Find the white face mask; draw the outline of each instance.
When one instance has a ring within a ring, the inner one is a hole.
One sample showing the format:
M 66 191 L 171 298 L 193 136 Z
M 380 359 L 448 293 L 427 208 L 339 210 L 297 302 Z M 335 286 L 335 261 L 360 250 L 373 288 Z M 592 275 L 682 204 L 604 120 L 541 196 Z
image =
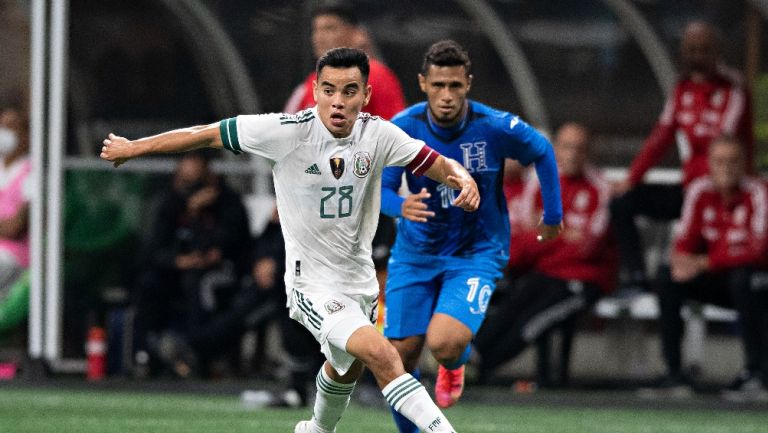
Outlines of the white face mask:
M 5 156 L 9 154 L 15 150 L 17 146 L 18 142 L 18 138 L 16 133 L 12 130 L 5 127 L 0 126 L 0 156 Z

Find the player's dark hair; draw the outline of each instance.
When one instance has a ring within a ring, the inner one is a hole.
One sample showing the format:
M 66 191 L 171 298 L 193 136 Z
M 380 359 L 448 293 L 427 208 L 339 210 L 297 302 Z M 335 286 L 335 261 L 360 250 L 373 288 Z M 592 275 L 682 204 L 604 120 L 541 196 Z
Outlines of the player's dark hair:
M 421 74 L 426 76 L 431 65 L 443 67 L 450 66 L 464 66 L 467 75 L 471 74 L 471 62 L 468 53 L 463 47 L 453 40 L 442 40 L 433 44 L 429 49 L 425 55 L 421 70 Z
M 318 59 L 316 66 L 316 71 L 318 78 L 323 68 L 327 66 L 338 68 L 346 68 L 357 67 L 360 71 L 363 78 L 363 83 L 367 85 L 370 69 L 368 56 L 362 51 L 358 49 L 343 47 L 330 49 Z
M 324 2 L 312 10 L 311 16 L 313 20 L 317 17 L 323 15 L 331 15 L 336 16 L 346 23 L 354 26 L 358 25 L 359 21 L 355 11 L 349 3 L 341 1 L 332 1 L 328 2 Z

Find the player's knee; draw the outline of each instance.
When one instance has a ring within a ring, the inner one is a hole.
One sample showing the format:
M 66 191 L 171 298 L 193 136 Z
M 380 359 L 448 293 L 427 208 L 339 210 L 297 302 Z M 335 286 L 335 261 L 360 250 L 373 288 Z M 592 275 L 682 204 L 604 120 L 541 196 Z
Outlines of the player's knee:
M 428 340 L 428 346 L 432 354 L 438 363 L 444 365 L 453 363 L 460 358 L 466 348 L 468 342 L 458 341 L 456 339 L 446 338 L 434 338 Z

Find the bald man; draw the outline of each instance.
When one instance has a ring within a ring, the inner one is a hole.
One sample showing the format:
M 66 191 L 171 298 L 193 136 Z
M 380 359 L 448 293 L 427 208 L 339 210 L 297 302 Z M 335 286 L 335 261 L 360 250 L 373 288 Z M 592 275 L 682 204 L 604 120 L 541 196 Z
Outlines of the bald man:
M 680 217 L 684 191 L 693 180 L 708 173 L 707 156 L 709 145 L 714 138 L 724 134 L 736 137 L 743 143 L 748 165 L 752 166 L 754 145 L 750 96 L 741 76 L 738 72 L 725 66 L 721 61 L 722 43 L 719 33 L 710 23 L 695 21 L 685 26 L 680 45 L 681 69 L 679 78 L 668 98 L 658 121 L 631 165 L 627 179 L 615 185 L 615 198 L 611 204 L 612 219 L 623 263 L 622 288 L 645 290 L 647 283 L 643 250 L 634 216 L 642 215 L 658 220 L 672 220 Z M 681 184 L 645 184 L 642 179 L 647 171 L 661 160 L 676 143 L 684 175 Z

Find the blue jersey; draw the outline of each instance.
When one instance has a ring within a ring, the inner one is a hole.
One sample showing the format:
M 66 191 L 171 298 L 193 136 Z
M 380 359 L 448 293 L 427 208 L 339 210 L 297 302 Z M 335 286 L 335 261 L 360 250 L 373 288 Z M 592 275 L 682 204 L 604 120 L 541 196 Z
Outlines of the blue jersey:
M 435 214 L 426 223 L 414 222 L 401 218 L 398 223 L 398 231 L 393 252 L 460 257 L 487 255 L 506 261 L 509 253 L 510 228 L 507 208 L 502 189 L 504 162 L 506 158 L 514 159 L 525 165 L 536 163 L 537 172 L 541 180 L 545 211 L 544 222 L 553 225 L 560 224 L 562 212 L 557 171 L 551 144 L 535 129 L 516 116 L 470 100 L 466 115 L 458 125 L 449 129 L 436 125 L 427 113 L 427 103 L 423 102 L 409 107 L 394 117 L 391 121 L 412 137 L 422 140 L 441 154 L 460 162 L 475 179 L 481 196 L 480 208 L 475 212 L 467 212 L 451 204 L 458 192 L 424 176 L 418 177 L 405 173 L 410 193 L 417 193 L 425 187 L 432 196 L 424 201 Z M 399 217 L 403 200 L 398 194 L 404 169 L 400 167 L 386 167 L 382 181 L 382 211 L 389 216 Z

